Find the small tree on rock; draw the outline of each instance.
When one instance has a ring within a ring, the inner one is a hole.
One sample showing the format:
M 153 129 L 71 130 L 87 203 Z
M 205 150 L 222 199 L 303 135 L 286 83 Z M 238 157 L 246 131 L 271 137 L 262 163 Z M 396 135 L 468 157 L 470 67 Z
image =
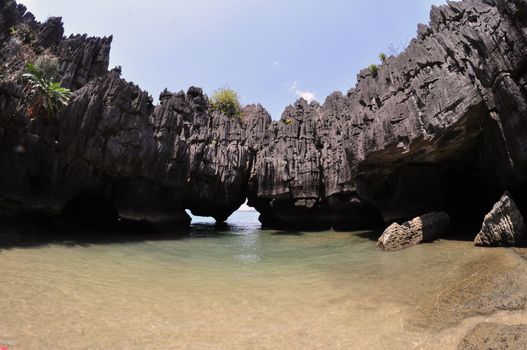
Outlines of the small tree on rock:
M 233 90 L 229 88 L 220 88 L 213 93 L 210 99 L 210 106 L 212 110 L 218 111 L 224 114 L 229 117 L 233 117 L 242 118 L 242 107 L 237 93 Z
M 61 86 L 60 83 L 54 81 L 58 76 L 59 69 L 58 64 L 58 59 L 55 57 L 44 55 L 36 59 L 35 63 L 28 63 L 26 66 L 26 72 L 22 77 L 28 82 L 24 90 L 28 102 L 27 113 L 30 118 L 34 118 L 39 115 L 42 110 L 46 111 L 48 117 L 56 117 L 68 104 L 72 94 L 70 90 Z

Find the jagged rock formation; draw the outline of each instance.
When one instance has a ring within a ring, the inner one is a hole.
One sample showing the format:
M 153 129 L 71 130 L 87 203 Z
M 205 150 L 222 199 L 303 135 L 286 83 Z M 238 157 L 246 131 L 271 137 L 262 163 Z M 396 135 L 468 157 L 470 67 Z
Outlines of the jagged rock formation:
M 49 49 L 61 60 L 62 84 L 76 90 L 74 97 L 62 115 L 58 126 L 43 120 L 28 120 L 20 106 L 21 88 L 13 84 L 1 85 L 3 106 L 0 124 L 2 151 L 0 162 L 2 169 L 11 169 L 0 173 L 0 197 L 4 207 L 53 213 L 93 211 L 104 202 L 112 204 L 121 218 L 154 223 L 173 223 L 188 224 L 189 219 L 184 210 L 189 209 L 196 214 L 215 217 L 219 221 L 223 221 L 245 201 L 248 178 L 254 151 L 272 118 L 261 106 L 246 106 L 242 121 L 208 111 L 208 99 L 199 88 L 190 88 L 187 93 L 164 92 L 157 107 L 153 106 L 151 97 L 138 87 L 122 80 L 118 69 L 108 72 L 110 38 L 101 39 L 76 36 L 61 40 L 63 31 L 60 19 L 52 18 L 43 24 L 36 23 L 23 6 L 10 2 L 2 13 L 13 18 L 8 22 L 13 26 L 23 24 L 39 35 L 30 45 L 8 37 L 4 38 L 5 48 L 18 45 L 10 51 L 0 52 L 7 65 L 13 61 L 12 51 L 20 51 L 20 46 L 31 53 Z M 68 209 L 68 203 L 81 207 Z
M 340 105 L 336 102 L 324 108 L 315 103 L 309 104 L 304 100 L 300 100 L 294 105 L 286 108 L 281 120 L 272 124 L 270 138 L 266 138 L 259 147 L 250 180 L 249 203 L 262 213 L 261 220 L 265 225 L 283 228 L 305 228 L 316 229 L 332 227 L 360 229 L 382 225 L 382 219 L 375 209 L 362 201 L 357 195 L 351 169 L 345 151 L 345 143 L 341 135 L 339 120 L 335 118 Z
M 463 1 L 432 9 L 431 26 L 420 25 L 418 37 L 411 42 L 407 50 L 397 57 L 390 57 L 375 74 L 365 70 L 359 74 L 357 87 L 344 96 L 338 93 L 331 95 L 322 106 L 297 103 L 294 109 L 285 110 L 284 118 L 290 118 L 294 113 L 294 123 L 285 129 L 297 129 L 296 144 L 303 142 L 311 144 L 310 156 L 288 156 L 281 167 L 277 162 L 270 174 L 264 166 L 256 167 L 257 183 L 266 183 L 266 189 L 257 188 L 256 197 L 269 199 L 268 208 L 259 208 L 263 213 L 277 201 L 284 203 L 287 197 L 290 207 L 318 207 L 320 212 L 336 196 L 345 196 L 347 202 L 368 203 L 381 213 L 385 221 L 410 218 L 433 210 L 446 210 L 452 214 L 455 222 L 479 221 L 501 189 L 507 188 L 522 192 L 525 185 L 525 155 L 521 144 L 525 144 L 525 123 L 521 121 L 525 104 L 525 3 L 518 1 Z M 311 172 L 310 178 L 322 178 L 322 187 L 317 180 L 297 182 L 299 159 L 305 171 Z M 256 157 L 265 157 L 272 148 L 264 146 Z M 304 130 L 316 130 L 313 140 L 306 138 Z M 286 211 L 282 206 L 274 214 Z M 315 126 L 305 126 L 308 119 Z M 290 190 L 285 185 L 292 178 Z M 279 193 L 267 190 L 282 189 Z
M 525 133 L 527 125 L 524 121 L 525 110 L 526 44 L 526 3 L 521 1 L 485 1 L 465 0 L 432 9 L 430 26 L 420 25 L 417 37 L 401 55 L 389 58 L 375 73 L 365 70 L 359 74 L 357 86 L 344 95 L 337 93 L 330 96 L 322 106 L 300 102 L 283 114 L 285 119 L 294 120 L 292 125 L 278 127 L 277 140 L 270 145 L 264 145 L 258 153 L 253 178 L 255 184 L 252 194 L 258 201 L 253 202 L 269 221 L 288 210 L 305 211 L 306 221 L 316 212 L 323 213 L 336 196 L 343 203 L 378 209 L 386 222 L 410 218 L 434 210 L 448 210 L 456 224 L 467 223 L 474 225 L 479 222 L 497 195 L 505 189 L 524 194 L 526 175 Z M 308 172 L 311 181 L 297 181 Z M 276 147 L 281 143 L 286 143 L 290 151 L 286 154 L 284 146 Z M 343 215 L 350 217 L 351 208 Z
M 486 215 L 481 229 L 474 241 L 477 246 L 511 246 L 522 243 L 525 238 L 526 230 L 525 222 L 522 215 L 518 209 L 516 204 L 507 191 L 494 206 L 492 210 Z
M 448 214 L 444 212 L 434 212 L 423 215 L 401 224 L 394 223 L 387 228 L 378 240 L 377 246 L 386 251 L 393 251 L 398 250 L 436 239 L 446 232 L 450 225 L 450 218 Z
M 108 71 L 109 51 L 112 38 L 64 37 L 60 18 L 52 18 L 42 24 L 13 1 L 0 0 L 0 62 L 12 71 L 21 71 L 24 60 L 48 50 L 60 58 L 62 83 L 75 91 L 74 97 L 58 123 L 26 118 L 21 84 L 16 80 L 0 84 L 0 206 L 11 210 L 53 213 L 82 212 L 106 202 L 121 218 L 158 223 L 170 222 L 183 225 L 189 221 L 184 209 L 223 221 L 247 198 L 260 212 L 263 225 L 285 228 L 368 228 L 399 220 L 403 221 L 427 212 L 444 210 L 451 215 L 453 224 L 479 224 L 497 196 L 507 189 L 516 197 L 521 211 L 527 191 L 527 103 L 527 4 L 522 0 L 466 0 L 432 8 L 430 25 L 419 25 L 418 36 L 400 56 L 388 58 L 375 73 L 365 70 L 359 73 L 357 86 L 346 94 L 334 93 L 321 105 L 300 100 L 285 110 L 281 121 L 273 121 L 259 104 L 246 107 L 242 121 L 208 110 L 208 98 L 196 87 L 180 93 L 163 92 L 156 107 L 147 93 L 121 79 L 117 70 Z M 13 35 L 12 28 L 25 28 L 27 38 Z

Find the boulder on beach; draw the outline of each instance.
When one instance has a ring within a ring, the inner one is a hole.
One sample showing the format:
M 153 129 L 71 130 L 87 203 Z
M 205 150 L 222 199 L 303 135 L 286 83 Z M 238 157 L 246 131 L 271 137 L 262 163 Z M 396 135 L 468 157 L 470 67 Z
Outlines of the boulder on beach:
M 386 251 L 393 251 L 398 250 L 419 244 L 424 241 L 429 241 L 439 237 L 450 226 L 450 218 L 448 214 L 444 212 L 432 212 L 415 218 L 400 225 L 396 223 L 394 223 L 386 229 L 378 241 L 377 245 Z
M 475 245 L 480 246 L 511 246 L 522 242 L 525 238 L 525 224 L 524 219 L 516 204 L 508 192 L 505 192 L 501 198 L 494 206 L 490 212 L 486 215 L 481 229 L 474 241 Z

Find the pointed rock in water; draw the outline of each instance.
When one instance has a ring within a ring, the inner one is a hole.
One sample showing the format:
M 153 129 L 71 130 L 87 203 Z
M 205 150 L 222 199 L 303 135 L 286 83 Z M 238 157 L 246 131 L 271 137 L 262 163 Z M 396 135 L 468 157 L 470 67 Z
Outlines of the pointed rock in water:
M 415 218 L 400 225 L 396 223 L 393 224 L 387 228 L 379 239 L 377 245 L 385 251 L 393 251 L 398 250 L 419 244 L 424 241 L 429 241 L 439 237 L 450 226 L 450 218 L 448 214 L 444 212 L 433 212 Z
M 497 202 L 489 213 L 485 217 L 481 230 L 473 242 L 479 246 L 505 246 L 517 244 L 524 240 L 526 231 L 525 221 L 516 204 L 508 192 L 505 192 L 501 199 Z

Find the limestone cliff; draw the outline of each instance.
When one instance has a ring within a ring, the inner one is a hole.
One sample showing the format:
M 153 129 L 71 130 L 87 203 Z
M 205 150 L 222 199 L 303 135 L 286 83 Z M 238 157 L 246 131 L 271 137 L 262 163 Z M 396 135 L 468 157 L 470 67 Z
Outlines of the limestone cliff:
M 504 190 L 510 191 L 523 211 L 527 180 L 527 3 L 523 0 L 466 0 L 432 8 L 430 25 L 419 25 L 417 36 L 400 56 L 388 58 L 374 73 L 364 69 L 358 76 L 358 84 L 346 94 L 334 93 L 321 105 L 300 100 L 286 109 L 280 121 L 273 121 L 261 105 L 246 106 L 243 119 L 231 118 L 209 109 L 208 97 L 198 88 L 191 87 L 187 92 L 163 92 L 156 107 L 147 92 L 121 79 L 119 69 L 108 71 L 111 38 L 65 37 L 60 17 L 39 24 L 27 10 L 13 1 L 0 0 L 0 60 L 4 69 L 20 70 L 25 58 L 50 50 L 60 59 L 62 84 L 76 91 L 72 100 L 57 122 L 26 116 L 21 82 L 0 82 L 0 206 L 9 210 L 51 213 L 95 211 L 103 201 L 115 208 L 115 215 L 128 220 L 185 225 L 189 222 L 184 209 L 223 221 L 247 199 L 260 211 L 263 225 L 285 228 L 369 228 L 435 211 L 447 211 L 455 224 L 478 224 Z M 11 28 L 23 26 L 29 35 L 27 42 L 15 37 Z
M 390 57 L 374 73 L 366 69 L 359 73 L 357 86 L 344 95 L 337 93 L 330 95 L 322 106 L 301 101 L 286 110 L 283 117 L 294 121 L 289 125 L 275 125 L 277 139 L 260 147 L 253 172 L 250 197 L 268 222 L 302 222 L 301 218 L 289 214 L 301 212 L 307 221 L 316 214 L 329 213 L 335 224 L 352 219 L 345 226 L 371 226 L 376 220 L 372 207 L 381 214 L 386 222 L 411 218 L 435 210 L 447 210 L 458 223 L 480 223 L 485 213 L 505 188 L 515 192 L 518 197 L 525 197 L 527 149 L 526 95 L 527 43 L 527 5 L 526 1 L 466 0 L 432 8 L 430 25 L 419 25 L 417 36 L 403 53 L 396 57 Z M 358 208 L 369 215 L 356 215 Z

